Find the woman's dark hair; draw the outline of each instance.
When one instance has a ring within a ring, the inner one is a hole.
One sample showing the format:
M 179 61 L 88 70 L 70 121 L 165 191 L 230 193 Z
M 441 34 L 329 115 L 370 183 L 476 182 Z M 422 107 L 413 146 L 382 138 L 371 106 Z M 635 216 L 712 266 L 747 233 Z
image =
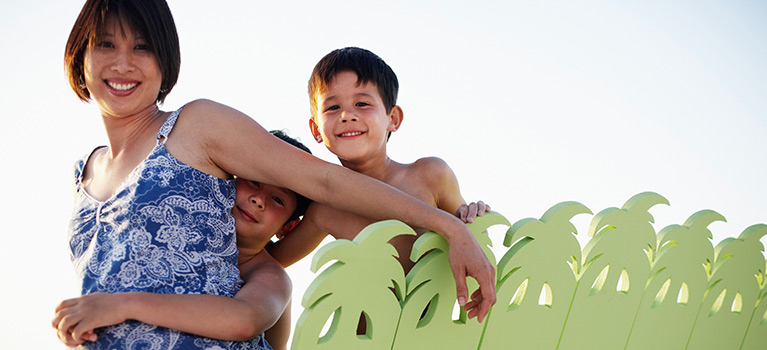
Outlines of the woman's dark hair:
M 162 74 L 162 84 L 155 102 L 161 103 L 176 84 L 180 69 L 180 49 L 178 36 L 173 18 L 166 1 L 162 0 L 88 0 L 83 7 L 70 33 L 65 50 L 65 64 L 70 85 L 80 99 L 87 102 L 90 98 L 90 94 L 85 85 L 83 68 L 85 51 L 94 44 L 96 39 L 104 32 L 107 19 L 113 17 L 127 24 L 131 30 L 145 38 L 151 51 L 155 56 Z

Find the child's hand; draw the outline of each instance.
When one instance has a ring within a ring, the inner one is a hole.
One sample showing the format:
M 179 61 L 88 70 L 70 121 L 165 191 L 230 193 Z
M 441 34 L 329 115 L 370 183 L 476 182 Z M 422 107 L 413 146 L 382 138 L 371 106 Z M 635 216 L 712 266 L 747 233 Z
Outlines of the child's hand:
M 98 293 L 94 293 L 76 298 L 66 300 L 62 302 L 56 307 L 54 319 L 52 321 L 52 325 L 57 331 L 57 335 L 60 341 L 70 347 L 76 346 L 82 344 L 87 341 L 95 341 L 97 337 L 93 330 L 97 328 L 120 323 L 126 320 L 121 314 L 120 307 L 121 303 L 117 300 L 118 294 Z
M 486 204 L 481 200 L 477 202 L 472 202 L 469 204 L 461 204 L 455 213 L 455 216 L 462 220 L 465 223 L 473 223 L 476 216 L 483 216 L 485 212 L 489 212 L 491 210 L 490 206 Z

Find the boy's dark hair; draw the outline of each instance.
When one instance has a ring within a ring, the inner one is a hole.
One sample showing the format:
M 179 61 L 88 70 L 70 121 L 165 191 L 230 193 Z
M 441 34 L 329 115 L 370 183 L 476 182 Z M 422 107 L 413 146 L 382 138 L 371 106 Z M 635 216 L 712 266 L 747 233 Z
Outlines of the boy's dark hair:
M 308 206 L 311 202 L 311 200 L 300 194 L 295 191 L 296 201 L 296 207 L 294 211 L 287 222 L 298 219 L 305 214 L 306 210 Z M 312 153 L 304 144 L 297 140 L 289 136 L 281 130 L 271 130 L 270 133 L 280 139 L 312 155 Z
M 321 59 L 315 66 L 308 84 L 312 117 L 316 117 L 318 108 L 316 96 L 326 90 L 332 79 L 341 72 L 350 71 L 355 72 L 358 78 L 357 84 L 374 83 L 377 87 L 387 113 L 387 115 L 396 104 L 398 89 L 398 80 L 393 70 L 378 56 L 370 51 L 356 47 L 347 47 L 332 51 Z
M 90 94 L 85 86 L 84 71 L 84 53 L 88 47 L 93 47 L 100 36 L 104 33 L 106 20 L 113 16 L 121 21 L 125 21 L 130 28 L 145 39 L 151 51 L 156 57 L 162 76 L 162 81 L 156 102 L 161 103 L 176 84 L 180 69 L 180 49 L 178 36 L 173 18 L 169 8 L 165 0 L 88 0 L 83 7 L 70 33 L 65 50 L 65 63 L 69 84 L 80 99 L 87 102 L 90 98 Z

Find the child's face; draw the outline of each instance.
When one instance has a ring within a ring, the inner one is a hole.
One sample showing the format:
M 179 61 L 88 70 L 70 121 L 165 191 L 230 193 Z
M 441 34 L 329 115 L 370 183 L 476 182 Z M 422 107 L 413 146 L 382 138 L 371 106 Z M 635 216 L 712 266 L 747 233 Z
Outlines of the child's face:
M 240 178 L 236 178 L 236 198 L 235 205 L 232 211 L 235 219 L 238 245 L 245 244 L 251 241 L 255 243 L 264 243 L 276 234 L 281 233 L 296 207 L 296 194 L 291 190 Z
M 357 84 L 357 74 L 348 70 L 335 75 L 326 90 L 316 95 L 318 109 L 316 118 L 310 119 L 310 126 L 313 135 L 318 142 L 324 141 L 326 147 L 342 160 L 361 160 L 373 153 L 378 152 L 385 154 L 386 137 L 389 131 L 396 131 L 401 123 L 402 117 L 401 109 L 397 105 L 387 114 L 386 109 L 375 84 Z

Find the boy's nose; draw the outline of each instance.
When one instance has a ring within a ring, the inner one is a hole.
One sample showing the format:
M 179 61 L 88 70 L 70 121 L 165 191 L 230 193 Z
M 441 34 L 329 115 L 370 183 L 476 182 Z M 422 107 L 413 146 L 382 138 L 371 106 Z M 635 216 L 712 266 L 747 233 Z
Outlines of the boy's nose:
M 256 196 L 252 196 L 250 199 L 251 203 L 257 206 L 258 209 L 262 209 L 264 208 L 263 201 L 260 197 Z
M 341 121 L 342 123 L 346 123 L 348 121 L 354 121 L 354 122 L 358 121 L 358 119 L 356 115 L 352 113 L 349 113 L 345 112 L 342 114 Z

